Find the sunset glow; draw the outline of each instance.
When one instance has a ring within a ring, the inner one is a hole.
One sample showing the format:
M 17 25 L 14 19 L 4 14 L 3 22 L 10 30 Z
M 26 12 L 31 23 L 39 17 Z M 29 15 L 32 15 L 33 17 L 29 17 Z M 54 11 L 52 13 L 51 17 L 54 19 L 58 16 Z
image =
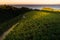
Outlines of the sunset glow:
M 0 4 L 60 4 L 60 0 L 0 0 Z

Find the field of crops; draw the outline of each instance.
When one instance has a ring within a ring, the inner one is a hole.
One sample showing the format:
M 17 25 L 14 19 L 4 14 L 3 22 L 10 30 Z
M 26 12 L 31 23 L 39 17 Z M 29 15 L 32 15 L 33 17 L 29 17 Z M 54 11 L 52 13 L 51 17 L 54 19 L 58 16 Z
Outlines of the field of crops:
M 19 24 L 7 35 L 4 39 L 5 40 L 59 40 L 60 38 L 60 15 L 57 11 L 57 13 L 53 12 L 49 12 L 41 11 L 32 11 L 30 12 L 26 12 L 28 13 L 24 14 L 24 16 L 20 22 L 19 20 Z

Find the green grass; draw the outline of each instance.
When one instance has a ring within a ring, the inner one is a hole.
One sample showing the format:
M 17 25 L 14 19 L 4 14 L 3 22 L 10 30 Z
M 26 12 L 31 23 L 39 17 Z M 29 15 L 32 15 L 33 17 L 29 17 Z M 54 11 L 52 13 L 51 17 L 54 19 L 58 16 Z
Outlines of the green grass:
M 24 16 L 26 17 L 21 19 L 23 20 L 19 21 L 19 24 L 8 34 L 4 40 L 59 40 L 60 38 L 60 15 L 57 11 L 57 13 L 53 12 L 55 13 L 51 12 L 39 11 L 30 11 L 32 12 L 27 12 Z

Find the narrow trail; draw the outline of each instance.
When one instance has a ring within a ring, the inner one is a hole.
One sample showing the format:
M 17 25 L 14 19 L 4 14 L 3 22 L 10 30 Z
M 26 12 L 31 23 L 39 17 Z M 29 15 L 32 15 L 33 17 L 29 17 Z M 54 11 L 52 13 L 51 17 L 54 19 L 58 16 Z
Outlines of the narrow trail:
M 7 36 L 5 35 L 9 35 L 7 34 L 12 31 L 14 27 L 15 27 L 20 23 L 18 23 L 14 24 L 10 29 L 7 30 L 9 31 L 4 32 L 4 33 L 0 38 L 0 40 L 2 40 Z

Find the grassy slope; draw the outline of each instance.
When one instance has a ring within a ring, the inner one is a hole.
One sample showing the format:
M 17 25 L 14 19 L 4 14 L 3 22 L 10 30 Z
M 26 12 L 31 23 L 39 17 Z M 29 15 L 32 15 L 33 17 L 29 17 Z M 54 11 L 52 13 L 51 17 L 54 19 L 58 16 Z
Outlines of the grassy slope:
M 4 34 L 3 33 L 7 31 L 11 26 L 12 28 L 12 24 L 13 26 L 17 21 L 21 19 L 24 14 L 25 13 L 29 11 L 31 11 L 33 10 L 28 8 L 22 7 L 23 8 L 18 8 L 11 6 L 5 5 L 1 5 L 0 8 L 0 36 Z
M 22 18 L 22 19 L 16 27 L 8 34 L 4 40 L 59 40 L 60 38 L 60 34 L 59 36 L 60 32 L 60 14 L 55 13 L 51 12 L 52 13 L 48 12 L 46 12 L 40 11 L 42 12 L 38 11 L 33 11 L 29 12 L 24 15 L 25 17 L 26 18 Z

